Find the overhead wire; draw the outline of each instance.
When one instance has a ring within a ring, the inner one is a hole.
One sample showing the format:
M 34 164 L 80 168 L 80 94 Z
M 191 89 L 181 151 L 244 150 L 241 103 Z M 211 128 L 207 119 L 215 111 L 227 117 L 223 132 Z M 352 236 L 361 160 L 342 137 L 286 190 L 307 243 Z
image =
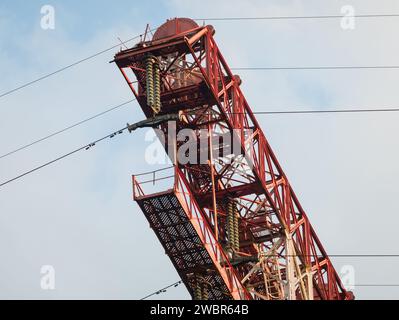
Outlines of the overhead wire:
M 30 147 L 38 143 L 42 142 L 55 136 L 65 132 L 94 119 L 106 114 L 112 111 L 114 111 L 136 100 L 137 99 L 131 99 L 117 105 L 103 111 L 99 113 L 93 115 L 68 126 L 42 137 L 31 142 L 14 149 L 10 151 L 0 155 L 0 159 L 4 158 L 18 152 Z
M 56 70 L 39 77 L 7 91 L 0 93 L 0 98 L 2 98 L 13 93 L 59 73 L 92 59 L 107 52 L 141 37 L 144 34 L 140 34 L 126 40 L 94 53 L 84 58 L 78 60 Z M 342 18 L 347 16 L 344 15 L 315 15 L 311 16 L 272 16 L 250 17 L 218 17 L 200 18 L 192 19 L 198 21 L 231 21 L 254 20 L 276 20 L 321 19 Z M 349 16 L 356 18 L 380 18 L 399 17 L 399 14 L 360 14 Z M 267 67 L 268 70 L 287 69 L 293 69 L 293 68 L 279 67 Z M 148 32 L 155 31 L 158 27 L 148 30 Z M 295 68 L 296 69 L 304 69 L 303 67 L 301 68 Z M 313 69 L 316 67 L 310 67 Z
M 287 66 L 289 67 L 280 66 L 272 67 L 274 66 L 266 67 L 234 67 L 230 70 L 241 71 L 259 71 L 288 70 L 340 70 L 361 69 L 398 69 L 399 65 L 378 65 L 374 66 L 370 65 L 369 66 L 365 65 L 361 66 L 361 65 L 357 66 L 353 65 L 352 66 L 347 66 Z
M 270 16 L 248 17 L 220 17 L 200 18 L 196 18 L 192 20 L 199 21 L 232 21 L 255 20 L 293 20 L 316 19 L 332 19 L 352 17 L 355 18 L 382 18 L 399 17 L 399 14 L 394 13 L 392 14 L 363 14 L 343 15 L 345 14 L 337 15 L 319 15 L 297 16 Z
M 144 300 L 152 296 L 160 294 L 166 292 L 169 288 L 174 287 L 176 287 L 182 283 L 181 279 L 165 287 L 151 293 L 147 295 L 140 299 L 140 300 Z
M 44 141 L 74 128 L 87 122 L 97 118 L 103 115 L 116 110 L 136 100 L 137 99 L 130 99 L 108 109 L 84 119 L 77 122 L 33 141 L 0 155 L 0 159 L 7 157 L 13 154 L 28 148 L 36 144 Z M 291 114 L 317 114 L 340 113 L 359 113 L 382 112 L 398 112 L 399 108 L 389 108 L 357 109 L 351 108 L 347 109 L 341 108 L 336 109 L 316 110 L 300 110 L 266 111 L 254 111 L 253 114 L 258 115 L 268 115 Z M 241 114 L 236 112 L 235 112 L 231 114 Z
M 34 168 L 24 172 L 16 176 L 1 183 L 0 182 L 0 187 L 2 187 L 27 175 L 39 170 L 52 164 L 76 153 L 83 150 L 88 150 L 96 145 L 97 143 L 102 141 L 108 138 L 113 138 L 115 135 L 123 133 L 128 127 L 129 126 L 125 126 L 125 127 L 105 136 L 94 141 L 88 144 L 82 146 L 69 152 L 54 159 L 45 163 Z
M 4 154 L 0 155 L 0 159 L 8 156 L 57 135 L 96 118 L 107 113 L 115 110 L 133 101 L 134 99 L 124 102 L 116 106 L 94 115 L 36 140 L 17 148 Z M 0 98 L 5 96 L 44 79 L 84 62 L 113 49 L 121 45 L 129 42 L 142 36 L 142 34 L 133 37 L 127 40 L 102 50 L 59 69 L 6 92 L 0 94 Z M 353 109 L 347 110 L 343 109 L 327 110 L 300 110 L 278 111 L 266 111 L 252 112 L 255 114 L 294 114 L 339 113 L 379 112 L 388 112 L 399 111 L 399 108 L 387 109 Z M 237 70 L 281 70 L 326 69 L 371 69 L 384 68 L 394 69 L 399 68 L 397 65 L 389 65 L 387 66 L 324 66 L 302 67 L 243 67 L 231 68 Z M 282 19 L 303 19 L 326 18 L 335 18 L 342 17 L 342 15 L 326 15 L 322 16 L 285 16 L 263 17 L 228 17 L 218 18 L 196 19 L 194 20 L 259 20 Z M 370 17 L 397 17 L 399 14 L 370 14 L 368 15 L 355 15 L 355 17 L 363 18 Z M 57 161 L 70 154 L 68 154 L 54 160 Z M 38 167 L 31 171 L 22 175 L 38 170 Z M 83 149 L 81 148 L 72 152 L 72 154 Z M 46 166 L 55 161 L 43 165 Z M 148 32 L 158 29 L 154 28 Z
M 52 72 L 46 74 L 16 87 L 7 91 L 0 93 L 0 99 L 15 92 L 32 85 L 40 81 L 44 80 L 48 78 L 80 64 L 103 54 L 120 46 L 130 42 L 143 36 L 143 33 L 133 37 L 114 45 L 99 51 L 86 57 L 64 66 Z M 152 32 L 158 28 L 154 28 L 147 31 Z
M 140 300 L 144 300 L 156 295 L 162 294 L 167 292 L 167 290 L 173 287 L 176 287 L 182 283 L 182 281 L 180 280 L 178 281 L 173 283 L 165 287 L 155 291 L 147 295 L 140 299 Z M 345 284 L 345 286 L 350 287 L 399 287 L 399 284 L 377 284 L 379 283 L 371 284 L 366 284 L 359 283 L 361 284 Z
M 393 65 L 389 66 L 324 66 L 302 67 L 247 67 L 231 68 L 237 70 L 306 70 L 339 69 L 397 69 L 399 66 Z M 105 49 L 63 67 L 45 75 L 0 94 L 1 98 L 31 85 L 82 63 L 120 46 L 120 42 L 118 44 Z M 0 184 L 1 187 L 9 183 L 78 152 L 93 147 L 95 144 L 122 132 L 126 130 L 127 126 L 123 128 L 83 146 L 21 174 Z M 115 110 L 133 101 L 132 99 L 66 127 L 53 133 L 9 152 L 0 156 L 2 158 L 22 150 L 31 146 L 96 118 L 100 116 Z M 331 15 L 329 16 L 292 16 L 258 17 L 232 17 L 197 19 L 196 20 L 220 21 L 243 20 L 271 20 L 304 19 L 319 19 L 342 18 L 342 15 Z M 337 113 L 360 112 L 386 112 L 399 111 L 399 107 L 394 109 L 364 109 L 342 110 L 302 110 L 280 111 L 275 111 L 253 112 L 255 114 L 275 114 L 318 113 Z M 177 286 L 183 282 L 179 280 L 142 298 L 141 301 L 154 295 L 166 292 L 169 288 Z M 381 14 L 377 15 L 355 15 L 352 17 L 362 18 L 398 17 L 399 14 Z M 399 286 L 399 284 L 358 284 L 357 286 Z M 123 45 L 140 37 L 139 35 L 122 42 Z M 399 256 L 399 255 L 377 255 L 382 257 L 389 256 Z M 355 255 L 358 256 L 376 256 L 374 255 Z M 348 256 L 346 255 L 335 255 L 338 256 Z

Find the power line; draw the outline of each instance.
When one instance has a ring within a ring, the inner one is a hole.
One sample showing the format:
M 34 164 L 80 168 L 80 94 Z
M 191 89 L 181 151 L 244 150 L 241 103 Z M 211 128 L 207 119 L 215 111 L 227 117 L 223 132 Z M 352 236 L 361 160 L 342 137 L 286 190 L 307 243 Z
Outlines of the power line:
M 399 258 L 399 254 L 327 254 L 328 257 L 336 257 L 340 258 L 344 257 L 359 258 Z M 290 255 L 284 254 L 274 254 L 272 255 L 268 255 L 268 257 L 320 257 L 320 255 L 314 254 L 294 254 Z
M 352 109 L 348 108 L 348 109 L 341 108 L 339 109 L 313 110 L 297 110 L 275 111 L 255 111 L 251 112 L 255 115 L 259 115 L 288 114 L 310 114 L 331 113 L 360 113 L 383 112 L 398 112 L 399 108 L 384 108 L 362 109 Z M 246 114 L 248 113 L 238 112 L 232 112 L 228 114 Z
M 398 69 L 399 65 L 380 65 L 378 66 L 303 66 L 281 67 L 239 67 L 231 68 L 231 70 L 242 71 L 259 71 L 288 70 L 339 70 L 362 69 Z
M 367 257 L 379 257 L 377 258 L 384 257 L 394 257 L 398 258 L 399 256 L 399 254 L 359 254 L 353 255 L 355 254 L 350 255 L 346 255 L 345 254 L 341 255 L 332 255 L 332 257 Z
M 139 38 L 144 34 L 140 34 L 129 39 L 112 46 L 104 49 L 84 58 L 67 65 L 33 80 L 25 83 L 10 90 L 4 92 L 0 94 L 0 98 L 2 98 L 13 93 L 29 86 L 50 77 L 71 68 L 105 53 L 118 47 Z M 147 31 L 152 32 L 158 28 L 154 28 Z
M 113 138 L 115 135 L 120 134 L 127 129 L 127 126 L 123 128 L 105 136 L 90 143 L 76 149 L 61 156 L 43 164 L 23 173 L 15 177 L 5 181 L 0 184 L 0 188 L 7 184 L 19 179 L 27 175 L 43 168 L 56 162 L 76 153 L 83 150 L 87 150 L 95 146 L 97 143 L 102 141 L 108 138 Z
M 97 143 L 109 137 L 114 137 L 117 133 L 121 133 L 129 127 L 127 125 L 126 127 L 97 140 L 89 144 L 83 146 L 68 153 L 46 163 L 21 174 L 0 184 L 0 188 L 1 187 L 7 184 L 23 177 L 38 170 L 62 159 L 80 151 L 84 149 L 88 149 L 93 146 Z M 281 111 L 272 111 L 254 112 L 254 114 L 274 114 L 305 113 L 328 113 L 351 112 L 377 112 L 381 111 L 385 112 L 390 111 L 399 111 L 399 107 L 395 109 L 362 109 L 332 110 L 303 110 Z M 2 158 L 13 153 L 15 153 L 32 145 L 38 143 L 55 135 L 70 129 L 95 118 L 101 115 L 116 109 L 134 100 L 125 101 L 125 102 L 110 109 L 104 111 L 100 113 L 60 130 L 52 134 L 39 139 L 29 144 L 19 148 L 12 151 L 7 154 L 0 156 Z
M 363 287 L 399 287 L 399 284 L 356 284 L 352 285 L 346 285 L 346 286 Z
M 360 113 L 383 112 L 398 112 L 399 108 L 363 109 L 346 109 L 340 108 L 342 109 L 318 110 L 298 110 L 276 111 L 256 111 L 252 114 L 262 115 L 299 114 L 318 114 L 341 113 Z M 71 125 L 40 138 L 22 146 L 15 149 L 4 154 L 0 155 L 0 159 L 1 159 L 28 148 L 36 144 L 67 131 L 103 115 L 120 108 L 136 100 L 137 99 L 131 99 L 104 111 L 77 122 Z M 232 113 L 235 114 L 244 114 L 242 113 Z
M 67 65 L 47 74 L 9 90 L 0 94 L 0 98 L 4 97 L 29 86 L 52 76 L 71 68 L 84 62 L 92 59 L 118 47 L 141 37 L 144 34 L 140 34 L 129 39 L 97 52 L 84 58 Z M 341 18 L 345 17 L 342 15 L 320 15 L 316 16 L 280 16 L 258 17 L 226 17 L 204 18 L 193 19 L 193 20 L 208 21 L 222 21 L 245 20 L 271 20 L 304 19 L 320 19 Z M 354 15 L 355 18 L 366 18 L 399 17 L 399 14 L 366 14 L 362 15 Z M 293 68 L 291 67 L 276 67 L 261 68 L 265 70 L 292 69 L 322 69 L 324 68 L 306 67 Z M 237 70 L 250 70 L 247 68 L 234 68 Z M 148 32 L 152 32 L 158 28 L 158 27 L 148 30 Z M 351 69 L 357 69 L 363 67 L 347 67 Z M 381 67 L 372 67 L 375 68 L 387 68 L 383 66 Z M 331 69 L 331 67 L 327 67 L 323 69 Z M 334 69 L 338 69 L 335 66 Z
M 81 125 L 89 121 L 99 117 L 110 112 L 120 108 L 136 100 L 137 99 L 131 99 L 101 112 L 93 115 L 85 119 L 79 121 L 62 129 L 61 129 L 29 143 L 15 149 L 4 154 L 0 155 L 0 159 L 11 155 L 17 152 L 25 149 L 43 141 L 60 134 L 80 125 Z
M 307 114 L 334 113 L 360 113 L 381 112 L 395 112 L 399 111 L 399 108 L 384 108 L 380 109 L 374 108 L 376 109 L 341 109 L 319 110 L 299 110 L 277 111 L 264 111 L 252 112 L 255 114 L 260 114 L 258 115 L 267 114 Z
M 150 294 L 149 294 L 139 300 L 144 300 L 152 296 L 157 295 L 164 293 L 166 293 L 168 289 L 169 289 L 172 287 L 176 287 L 182 283 L 181 279 L 180 281 L 175 282 Z M 373 284 L 363 284 L 359 283 L 361 284 L 345 284 L 346 287 L 399 287 L 399 284 L 377 284 L 379 283 Z
M 254 20 L 291 20 L 314 19 L 337 19 L 337 18 L 341 19 L 347 17 L 352 18 L 350 17 L 357 18 L 382 18 L 399 17 L 399 14 L 361 14 L 357 15 L 353 15 L 349 16 L 341 15 L 323 15 L 301 16 L 274 16 L 252 17 L 224 17 L 202 18 L 197 18 L 193 20 L 200 21 L 231 21 Z
M 154 295 L 157 295 L 166 292 L 169 288 L 174 287 L 176 287 L 182 283 L 182 281 L 180 280 L 178 281 L 173 283 L 152 293 L 140 299 L 140 300 L 144 300 Z

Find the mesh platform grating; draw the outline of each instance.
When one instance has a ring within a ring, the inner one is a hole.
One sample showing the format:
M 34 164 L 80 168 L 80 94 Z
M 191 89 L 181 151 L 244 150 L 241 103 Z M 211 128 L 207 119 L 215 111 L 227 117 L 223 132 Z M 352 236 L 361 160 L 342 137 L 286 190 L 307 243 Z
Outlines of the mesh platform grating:
M 230 299 L 232 298 L 221 276 L 216 270 L 211 258 L 196 231 L 192 225 L 178 199 L 172 190 L 164 193 L 139 197 L 136 200 L 164 248 L 166 253 L 172 262 L 192 296 L 193 292 L 191 276 L 195 270 L 207 271 L 205 278 L 209 285 L 209 299 Z

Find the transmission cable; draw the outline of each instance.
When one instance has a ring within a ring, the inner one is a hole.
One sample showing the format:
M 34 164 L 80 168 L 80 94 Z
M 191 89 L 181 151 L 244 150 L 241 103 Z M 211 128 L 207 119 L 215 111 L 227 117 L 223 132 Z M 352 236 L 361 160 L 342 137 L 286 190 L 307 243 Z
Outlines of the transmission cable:
M 180 280 L 156 291 L 140 299 L 140 300 L 144 300 L 152 296 L 162 294 L 168 292 L 166 291 L 172 287 L 176 287 L 183 282 Z M 390 284 L 377 284 L 379 283 L 371 284 L 365 284 L 359 283 L 361 284 L 345 284 L 345 286 L 350 287 L 399 287 L 399 284 L 394 284 L 396 283 Z
M 180 280 L 178 281 L 173 283 L 152 293 L 140 299 L 140 300 L 144 300 L 154 295 L 157 295 L 166 292 L 167 290 L 168 289 L 172 287 L 176 287 L 182 283 L 182 281 Z
M 285 67 L 281 66 L 273 67 L 234 67 L 230 70 L 241 71 L 259 71 L 288 70 L 339 70 L 362 69 L 398 69 L 399 65 L 384 65 L 370 66 L 365 65 L 361 66 L 299 66 Z
M 124 102 L 101 112 L 93 115 L 85 119 L 79 121 L 62 129 L 61 129 L 29 143 L 15 149 L 4 154 L 0 155 L 0 159 L 11 155 L 17 152 L 25 149 L 43 141 L 60 134 L 80 125 L 81 125 L 89 121 L 99 117 L 110 112 L 120 108 L 136 100 L 137 99 L 131 99 L 129 100 Z
M 72 63 L 58 69 L 52 72 L 46 74 L 40 77 L 9 90 L 2 93 L 0 93 L 0 98 L 2 98 L 13 93 L 29 86 L 50 77 L 71 68 L 96 57 L 116 48 L 127 43 L 139 38 L 143 36 L 143 34 L 140 34 L 129 39 L 102 50 L 84 58 L 76 61 Z M 158 28 L 154 28 L 147 31 L 152 32 Z
M 399 17 L 399 14 L 362 14 L 346 15 L 342 14 L 340 15 L 324 15 L 302 16 L 274 16 L 252 17 L 223 17 L 201 18 L 197 18 L 192 20 L 199 21 L 233 21 L 254 20 L 288 20 L 311 19 L 320 19 L 353 18 L 382 18 Z
M 253 114 L 256 115 L 264 115 L 305 114 L 318 114 L 341 113 L 360 113 L 383 112 L 398 112 L 399 108 L 385 108 L 377 109 L 379 108 L 367 109 L 348 109 L 340 108 L 342 109 L 318 110 L 297 110 L 275 111 L 254 111 Z M 120 108 L 136 100 L 137 99 L 131 99 L 104 111 L 77 122 L 71 125 L 47 135 L 15 149 L 4 154 L 0 155 L 0 159 L 7 157 L 13 154 L 28 148 L 36 144 L 67 131 L 103 115 Z M 235 112 L 234 114 L 245 114 Z
M 25 176 L 43 168 L 56 162 L 83 150 L 88 150 L 96 145 L 97 143 L 102 141 L 108 138 L 112 138 L 117 135 L 123 133 L 128 127 L 129 126 L 125 126 L 125 127 L 112 133 L 105 136 L 90 143 L 80 147 L 61 156 L 43 164 L 23 173 L 15 177 L 5 181 L 0 184 L 0 188 L 8 184 Z
M 102 50 L 84 58 L 76 61 L 72 63 L 47 74 L 2 93 L 0 93 L 0 98 L 4 97 L 10 94 L 20 90 L 40 81 L 73 67 L 98 56 L 136 39 L 140 38 L 144 34 L 140 34 L 129 39 Z M 316 16 L 280 16 L 258 17 L 225 17 L 203 18 L 192 19 L 194 20 L 199 21 L 222 21 L 245 20 L 266 20 L 309 19 L 319 19 L 342 18 L 347 16 L 341 15 L 320 15 Z M 354 15 L 349 17 L 360 18 L 376 18 L 399 17 L 399 14 L 364 14 L 362 15 Z M 156 31 L 158 27 L 148 30 L 148 32 Z M 271 70 L 279 68 L 267 68 Z

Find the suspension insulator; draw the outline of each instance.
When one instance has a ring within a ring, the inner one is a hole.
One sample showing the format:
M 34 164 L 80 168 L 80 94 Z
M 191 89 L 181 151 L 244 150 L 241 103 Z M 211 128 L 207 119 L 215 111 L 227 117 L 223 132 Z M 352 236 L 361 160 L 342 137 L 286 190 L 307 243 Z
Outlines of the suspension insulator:
M 228 232 L 228 248 L 236 252 L 239 251 L 240 247 L 239 240 L 239 215 L 234 199 L 231 198 L 228 200 L 227 207 L 226 228 Z
M 160 98 L 161 94 L 161 89 L 160 72 L 160 68 L 158 62 L 154 62 L 153 67 L 153 71 L 154 85 L 153 90 L 154 88 L 154 103 L 153 107 L 154 113 L 158 113 L 160 111 L 161 107 L 161 102 Z
M 154 102 L 154 88 L 153 69 L 153 63 L 154 59 L 152 56 L 148 56 L 145 61 L 146 71 L 146 89 L 147 101 L 147 105 L 153 108 Z
M 208 287 L 204 282 L 202 289 L 202 300 L 209 300 L 209 296 Z
M 205 278 L 201 275 L 195 275 L 195 276 L 192 283 L 194 296 L 194 300 L 209 300 L 209 288 Z
M 234 242 L 235 237 L 234 224 L 234 204 L 232 199 L 230 199 L 228 200 L 227 209 L 226 228 L 228 232 L 228 243 L 229 249 L 234 249 L 235 245 L 234 247 L 235 240 Z
M 239 240 L 239 214 L 237 209 L 235 205 L 234 207 L 234 212 L 233 216 L 234 220 L 234 249 L 237 251 L 239 251 L 240 247 Z
M 194 300 L 202 300 L 202 296 L 201 283 L 198 278 L 197 280 L 196 278 L 194 293 Z

